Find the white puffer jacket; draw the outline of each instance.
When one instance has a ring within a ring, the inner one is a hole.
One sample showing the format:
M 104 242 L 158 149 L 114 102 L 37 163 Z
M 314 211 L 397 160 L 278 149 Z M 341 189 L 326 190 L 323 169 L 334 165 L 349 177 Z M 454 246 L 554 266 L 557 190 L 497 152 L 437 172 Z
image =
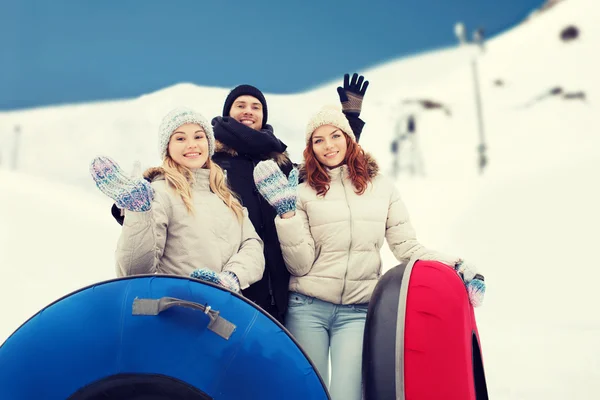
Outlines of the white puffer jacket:
M 262 278 L 265 264 L 263 252 L 263 243 L 257 234 L 244 208 L 244 217 L 240 224 L 231 209 L 209 189 L 209 169 L 195 171 L 196 182 L 192 186 L 192 199 L 194 207 L 194 216 L 188 212 L 180 196 L 168 187 L 159 168 L 150 171 L 149 176 L 156 194 L 151 210 L 146 212 L 125 212 L 125 220 L 116 250 L 117 276 L 124 276 L 155 273 L 186 276 L 198 268 L 207 268 L 217 272 L 228 270 L 236 274 L 243 289 Z
M 324 197 L 318 197 L 316 191 L 305 183 L 299 185 L 296 216 L 286 219 L 276 218 L 276 226 L 286 266 L 292 275 L 289 290 L 336 304 L 350 304 L 367 303 L 381 274 L 382 265 L 380 251 L 385 238 L 398 261 L 408 261 L 413 255 L 423 260 L 437 260 L 453 266 L 459 259 L 428 250 L 418 242 L 407 211 L 393 182 L 378 174 L 379 169 L 374 159 L 367 155 L 369 171 L 372 180 L 363 195 L 356 195 L 354 187 L 348 176 L 348 168 L 344 165 L 329 171 L 331 178 L 330 188 Z

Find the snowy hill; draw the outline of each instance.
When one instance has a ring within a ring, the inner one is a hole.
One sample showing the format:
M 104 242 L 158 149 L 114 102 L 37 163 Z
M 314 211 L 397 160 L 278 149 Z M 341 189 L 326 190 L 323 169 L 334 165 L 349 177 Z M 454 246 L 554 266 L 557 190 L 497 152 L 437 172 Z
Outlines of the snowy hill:
M 118 226 L 107 217 L 105 200 L 69 185 L 59 184 L 44 179 L 16 173 L 10 173 L 0 170 L 1 187 L 0 194 L 0 270 L 2 274 L 0 281 L 0 293 L 2 321 L 0 325 L 0 341 L 4 341 L 20 324 L 46 305 L 72 291 L 89 284 L 114 277 L 114 248 L 119 232 Z
M 593 55 L 600 42 L 600 4 L 589 0 L 563 0 L 533 16 L 507 32 L 487 42 L 481 55 L 471 46 L 452 48 L 395 61 L 362 72 L 371 82 L 365 100 L 363 118 L 368 122 L 360 143 L 376 156 L 384 170 L 391 170 L 390 143 L 396 135 L 396 125 L 409 113 L 416 113 L 418 148 L 424 161 L 424 178 L 401 174 L 398 181 L 421 241 L 432 248 L 460 255 L 479 266 L 486 277 L 488 292 L 484 306 L 477 312 L 490 395 L 494 399 L 595 399 L 600 397 L 600 320 L 594 288 L 600 276 L 595 248 L 600 224 L 598 177 L 600 170 L 600 129 L 598 99 L 600 95 L 600 61 Z M 1 342 L 25 319 L 54 299 L 84 285 L 113 277 L 113 253 L 120 228 L 109 214 L 110 202 L 95 189 L 86 169 L 91 158 L 98 154 L 110 155 L 129 168 L 136 159 L 145 166 L 156 165 L 156 127 L 163 114 L 177 104 L 192 106 L 208 116 L 218 115 L 228 90 L 181 84 L 136 99 L 0 113 L 0 254 Z M 304 127 L 309 114 L 324 103 L 337 103 L 337 81 L 306 93 L 291 95 L 268 95 L 269 119 L 296 161 L 300 161 Z M 477 172 L 477 123 L 472 83 L 471 59 L 477 55 L 489 164 L 483 176 Z M 19 172 L 8 172 L 16 124 L 21 125 Z M 572 24 L 580 29 L 580 38 L 566 43 L 558 39 L 562 28 Z M 448 107 L 450 115 L 439 109 L 424 109 L 406 101 L 428 99 Z M 386 269 L 394 265 L 396 260 L 385 250 Z M 583 99 L 568 94 L 585 92 Z

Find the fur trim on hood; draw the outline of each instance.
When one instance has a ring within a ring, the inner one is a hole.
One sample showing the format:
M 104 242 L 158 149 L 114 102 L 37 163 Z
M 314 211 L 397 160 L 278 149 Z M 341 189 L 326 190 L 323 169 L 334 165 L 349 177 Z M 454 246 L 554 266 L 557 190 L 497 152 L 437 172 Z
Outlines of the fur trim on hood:
M 284 165 L 291 165 L 292 163 L 286 150 L 285 152 L 281 153 L 277 152 L 273 152 L 268 155 L 268 157 L 276 162 L 280 167 Z M 221 142 L 219 140 L 215 140 L 215 153 L 225 153 L 233 157 L 235 157 L 239 155 L 237 151 Z
M 143 172 L 143 178 L 151 182 L 156 181 L 154 180 L 164 179 L 164 169 L 161 167 L 152 167 Z
M 370 178 L 374 178 L 378 175 L 380 170 L 377 162 L 373 156 L 369 153 L 365 152 L 365 157 L 367 161 L 367 171 Z M 305 164 L 302 164 L 299 168 L 299 181 L 306 181 L 306 175 Z

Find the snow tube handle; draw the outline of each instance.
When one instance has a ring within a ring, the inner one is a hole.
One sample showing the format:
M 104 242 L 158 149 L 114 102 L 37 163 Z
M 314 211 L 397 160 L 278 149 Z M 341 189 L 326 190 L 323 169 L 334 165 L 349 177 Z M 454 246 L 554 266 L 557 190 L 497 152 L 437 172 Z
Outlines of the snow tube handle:
M 234 324 L 220 316 L 220 312 L 212 309 L 210 306 L 171 297 L 163 297 L 159 299 L 145 299 L 135 298 L 133 302 L 132 315 L 152 316 L 160 314 L 162 311 L 175 306 L 186 307 L 202 311 L 209 317 L 210 321 L 208 325 L 208 329 L 225 339 L 228 340 L 236 328 Z

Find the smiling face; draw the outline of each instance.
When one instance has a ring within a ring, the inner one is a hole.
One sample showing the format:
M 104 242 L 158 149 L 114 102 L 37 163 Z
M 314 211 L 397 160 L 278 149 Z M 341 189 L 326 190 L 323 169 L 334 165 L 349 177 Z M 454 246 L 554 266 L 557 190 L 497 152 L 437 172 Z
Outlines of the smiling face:
M 198 124 L 187 123 L 175 129 L 171 136 L 168 147 L 168 153 L 175 162 L 190 169 L 196 169 L 204 167 L 209 157 L 208 142 L 205 132 Z
M 237 98 L 232 105 L 230 111 L 230 116 L 239 122 L 255 130 L 261 130 L 263 123 L 263 107 L 261 102 L 255 97 L 248 95 L 244 95 Z
M 347 149 L 347 144 L 345 134 L 338 128 L 332 125 L 323 125 L 315 130 L 311 137 L 312 148 L 316 158 L 322 164 L 330 168 L 334 168 L 342 164 L 345 160 Z

